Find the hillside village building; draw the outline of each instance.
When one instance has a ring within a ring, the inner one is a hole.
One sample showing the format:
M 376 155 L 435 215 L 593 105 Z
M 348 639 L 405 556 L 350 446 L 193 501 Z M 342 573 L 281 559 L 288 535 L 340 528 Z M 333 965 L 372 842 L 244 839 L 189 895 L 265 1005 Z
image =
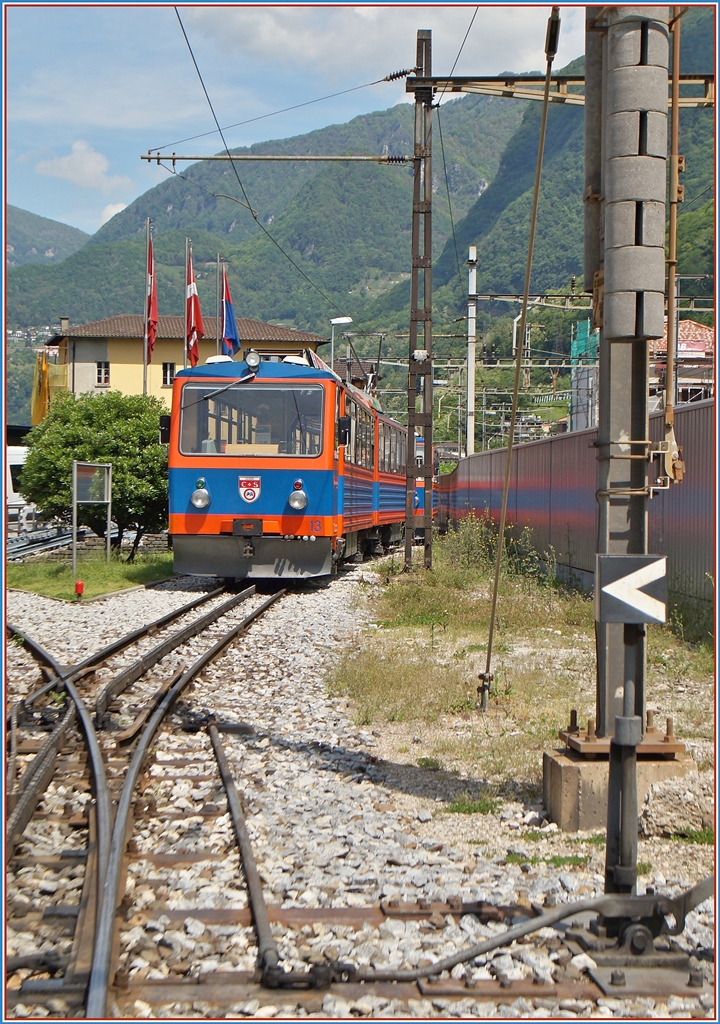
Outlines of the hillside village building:
M 111 389 L 126 394 L 143 394 L 143 316 L 134 314 L 123 314 L 71 328 L 67 319 L 62 319 L 60 332 L 45 344 L 49 352 L 57 351 L 57 363 L 51 372 L 49 399 L 57 390 L 68 390 L 77 395 L 89 392 L 99 393 Z M 170 395 L 175 373 L 184 367 L 184 316 L 159 316 L 157 336 L 147 376 L 147 392 L 170 404 Z M 318 346 L 328 340 L 317 335 L 246 318 L 238 318 L 237 323 L 242 348 L 235 358 L 240 360 L 251 347 L 261 354 L 286 355 L 300 355 L 305 348 L 316 351 Z M 206 316 L 204 320 L 206 335 L 199 343 L 200 363 L 216 354 L 215 317 Z

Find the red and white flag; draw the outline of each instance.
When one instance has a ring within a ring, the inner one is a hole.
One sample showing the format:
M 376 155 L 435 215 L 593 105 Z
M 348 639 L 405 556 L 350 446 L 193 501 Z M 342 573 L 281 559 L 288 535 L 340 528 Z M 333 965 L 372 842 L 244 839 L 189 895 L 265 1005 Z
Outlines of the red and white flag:
M 200 305 L 192 264 L 192 252 L 190 248 L 188 259 L 186 297 L 186 311 L 187 333 L 186 341 L 188 357 L 192 367 L 196 366 L 199 360 L 199 340 L 204 337 L 204 330 Z
M 147 330 L 147 362 L 150 364 L 157 334 L 158 318 L 157 294 L 154 257 L 152 239 L 150 238 L 148 243 L 147 262 L 146 316 Z

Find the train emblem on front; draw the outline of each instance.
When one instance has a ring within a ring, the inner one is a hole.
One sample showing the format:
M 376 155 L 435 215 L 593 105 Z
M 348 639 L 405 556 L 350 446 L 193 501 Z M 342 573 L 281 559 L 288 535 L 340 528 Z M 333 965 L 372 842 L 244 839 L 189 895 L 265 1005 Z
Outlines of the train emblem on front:
M 240 496 L 246 503 L 252 503 L 256 501 L 260 494 L 261 490 L 261 477 L 239 477 L 238 482 L 238 488 Z

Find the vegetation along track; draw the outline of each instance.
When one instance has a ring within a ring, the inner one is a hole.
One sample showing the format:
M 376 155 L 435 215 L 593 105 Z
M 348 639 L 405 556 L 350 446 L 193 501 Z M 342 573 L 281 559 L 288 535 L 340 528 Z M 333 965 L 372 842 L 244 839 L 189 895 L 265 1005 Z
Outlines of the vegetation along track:
M 15 962 L 10 1002 L 18 1015 L 32 1015 L 40 1004 L 57 1016 L 80 1016 L 89 989 L 88 1016 L 180 1017 L 289 1014 L 436 1015 L 448 1008 L 477 1015 L 534 1016 L 540 1006 L 583 1015 L 601 994 L 591 981 L 568 964 L 575 952 L 549 925 L 574 907 L 562 890 L 550 918 L 515 900 L 505 882 L 516 868 L 469 862 L 453 849 L 418 835 L 418 824 L 403 812 L 392 765 L 380 765 L 367 749 L 373 738 L 349 725 L 343 701 L 331 699 L 324 690 L 321 668 L 364 618 L 356 602 L 358 570 L 352 569 L 328 586 L 300 587 L 271 608 L 260 596 L 239 594 L 221 622 L 178 647 L 156 664 L 160 682 L 138 674 L 171 639 L 157 630 L 109 657 L 106 669 L 69 670 L 47 664 L 46 673 L 67 679 L 96 721 L 116 823 L 101 902 L 96 893 L 104 859 L 97 838 L 101 813 L 89 797 L 90 779 L 76 766 L 77 788 L 65 776 L 42 805 L 47 817 L 30 821 L 12 859 L 11 928 L 26 938 L 26 967 Z M 19 764 L 28 735 L 17 711 L 9 720 Z M 77 826 L 70 836 L 61 836 L 53 813 L 64 801 L 71 803 L 65 823 Z M 52 852 L 39 885 L 35 871 L 41 840 Z M 199 674 L 168 717 L 161 719 L 194 669 Z M 28 931 L 22 932 L 23 900 L 43 910 L 26 913 Z M 49 703 L 34 721 L 53 727 Z M 226 616 L 232 617 L 237 641 L 229 645 Z M 207 595 L 217 607 L 228 604 L 227 595 Z M 247 629 L 247 610 L 259 618 L 264 605 L 267 613 Z M 33 709 L 53 695 L 25 701 Z M 61 933 L 77 921 L 73 936 Z M 69 895 L 82 889 L 78 905 Z M 133 688 L 120 692 L 122 678 Z M 693 996 L 695 1011 L 706 1008 Z

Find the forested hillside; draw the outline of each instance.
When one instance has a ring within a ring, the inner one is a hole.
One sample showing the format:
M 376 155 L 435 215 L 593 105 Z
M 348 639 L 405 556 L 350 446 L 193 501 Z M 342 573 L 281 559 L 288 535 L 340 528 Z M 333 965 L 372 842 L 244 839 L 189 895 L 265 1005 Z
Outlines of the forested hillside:
M 31 263 L 48 265 L 58 263 L 85 245 L 91 236 L 76 228 L 35 214 L 10 205 L 6 209 L 6 264 L 8 269 Z
M 142 308 L 145 217 L 153 218 L 161 314 L 182 312 L 184 239 L 191 236 L 203 308 L 214 313 L 216 253 L 229 260 L 229 276 L 237 313 L 327 334 L 329 317 L 350 314 L 358 327 L 391 332 L 408 331 L 412 167 L 357 164 L 239 164 L 239 172 L 259 221 L 237 203 L 212 194 L 241 195 L 231 166 L 201 161 L 150 190 L 103 226 L 88 244 L 56 266 L 23 266 L 7 275 L 7 314 L 10 327 L 52 322 L 64 314 L 77 323 Z M 483 291 L 521 291 L 523 281 L 532 186 L 539 130 L 540 104 L 467 95 L 441 108 L 442 148 L 437 120 L 434 129 L 433 212 L 435 324 L 444 331 L 462 314 L 467 277 L 464 264 L 469 243 L 478 245 L 478 288 Z M 532 285 L 535 290 L 561 289 L 582 272 L 583 107 L 550 108 Z M 686 156 L 686 202 L 679 208 L 679 272 L 708 273 L 714 269 L 714 112 L 710 109 L 684 109 L 681 113 L 681 152 Z M 412 153 L 412 105 L 402 104 L 308 134 L 251 147 L 257 153 Z M 712 9 L 693 8 L 683 17 L 682 70 L 702 71 L 714 68 Z M 262 224 L 307 277 L 298 272 L 261 230 Z M 452 238 L 448 188 L 455 218 Z M 193 143 L 183 143 L 176 150 L 192 151 Z M 580 71 L 582 58 L 565 70 Z
M 207 309 L 214 307 L 214 268 L 202 267 L 219 252 L 230 261 L 230 285 L 244 315 L 286 320 L 299 327 L 321 331 L 339 303 L 351 313 L 367 298 L 391 287 L 408 268 L 412 183 L 412 165 L 251 163 L 238 164 L 241 179 L 259 220 L 331 300 L 316 292 L 267 239 L 249 211 L 229 199 L 215 198 L 213 192 L 242 198 L 235 175 L 228 164 L 205 162 L 181 168 L 183 173 L 150 190 L 100 228 L 86 249 L 59 268 L 21 268 L 8 277 L 8 320 L 13 327 L 54 320 L 62 313 L 79 322 L 140 308 L 142 300 L 142 244 L 146 216 L 153 218 L 162 312 L 179 313 L 182 309 L 182 272 L 185 235 L 192 237 L 201 298 Z M 495 174 L 506 145 L 520 121 L 525 103 L 468 95 L 445 105 L 441 117 L 453 215 L 462 217 Z M 412 153 L 412 105 L 401 104 L 389 110 L 370 114 L 305 135 L 252 147 L 258 153 Z M 435 251 L 439 254 L 451 227 L 442 161 L 438 159 L 436 172 Z

